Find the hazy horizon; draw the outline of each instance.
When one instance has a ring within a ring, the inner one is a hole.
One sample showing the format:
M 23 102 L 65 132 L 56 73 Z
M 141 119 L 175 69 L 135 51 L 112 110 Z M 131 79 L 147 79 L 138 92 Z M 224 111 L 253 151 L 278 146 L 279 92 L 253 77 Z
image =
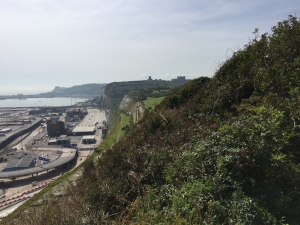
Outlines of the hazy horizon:
M 32 87 L 10 88 L 5 88 L 1 87 L 0 90 L 0 95 L 12 95 L 23 94 L 25 95 L 38 94 L 46 92 L 49 92 L 53 90 L 55 88 L 53 87 L 47 87 L 49 88 L 41 87 L 42 88 L 36 87 Z
M 68 86 L 62 86 L 56 85 L 52 87 L 21 87 L 11 88 L 1 87 L 0 90 L 0 95 L 15 95 L 19 94 L 30 95 L 38 94 L 48 92 L 50 92 L 57 86 L 65 88 L 69 88 L 80 85 L 85 85 L 83 84 L 74 84 L 76 85 Z M 166 79 L 166 80 L 170 81 L 170 80 L 175 78 L 177 77 L 173 77 L 170 79 Z M 154 80 L 156 79 L 160 79 L 162 78 L 156 78 L 150 77 Z M 101 82 L 97 84 L 106 84 Z M 133 80 L 136 81 L 141 81 L 141 79 L 137 80 Z M 147 79 L 143 79 L 143 80 L 147 80 L 149 77 L 148 75 Z M 124 81 L 116 81 L 119 82 L 124 82 Z M 191 79 L 187 77 L 186 77 L 186 79 Z M 165 80 L 165 79 L 161 79 L 163 80 Z
M 258 0 L 248 1 L 237 0 L 221 1 L 195 0 L 180 1 L 172 0 L 153 0 L 149 1 L 135 0 L 124 1 L 120 0 L 105 1 L 83 0 L 42 0 L 21 1 L 17 0 L 0 1 L 0 94 L 31 94 L 51 91 L 55 86 L 68 87 L 80 84 L 93 83 L 109 83 L 117 81 L 146 80 L 149 75 L 154 79 L 168 80 L 178 76 L 185 76 L 189 79 L 205 76 L 212 77 L 219 64 L 223 62 L 235 51 L 242 48 L 254 37 L 253 31 L 258 27 L 260 35 L 269 31 L 281 21 L 287 19 L 289 15 L 297 15 L 300 11 L 299 0 L 268 0 L 262 1 Z

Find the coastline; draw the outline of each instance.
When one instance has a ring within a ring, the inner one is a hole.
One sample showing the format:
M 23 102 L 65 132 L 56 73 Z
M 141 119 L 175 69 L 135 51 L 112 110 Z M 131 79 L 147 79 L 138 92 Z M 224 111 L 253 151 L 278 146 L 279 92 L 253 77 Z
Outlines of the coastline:
M 65 107 L 77 105 L 83 105 L 88 106 L 86 105 L 91 105 L 90 98 L 84 97 L 54 97 L 48 98 L 44 97 L 40 97 L 38 98 L 25 98 L 19 99 L 21 98 L 16 98 L 0 99 L 0 109 L 9 108 L 31 108 L 52 107 Z

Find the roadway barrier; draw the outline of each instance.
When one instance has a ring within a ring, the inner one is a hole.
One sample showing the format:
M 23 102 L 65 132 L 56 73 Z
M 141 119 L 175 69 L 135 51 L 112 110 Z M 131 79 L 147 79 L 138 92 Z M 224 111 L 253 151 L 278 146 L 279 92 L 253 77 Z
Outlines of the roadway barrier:
M 7 202 L 3 204 L 3 202 L 0 206 L 0 211 L 10 207 L 16 204 L 26 200 L 30 198 L 30 196 L 26 196 L 28 197 L 24 197 L 22 198 L 17 200 L 17 199 L 10 202 Z
M 45 183 L 35 188 L 32 188 L 30 191 L 24 192 L 21 194 L 15 197 L 9 198 L 1 201 L 0 204 L 0 211 L 1 211 L 14 205 L 21 202 L 26 200 L 32 197 L 28 196 L 23 196 L 25 195 L 43 188 L 44 187 L 49 184 L 49 182 L 45 182 Z

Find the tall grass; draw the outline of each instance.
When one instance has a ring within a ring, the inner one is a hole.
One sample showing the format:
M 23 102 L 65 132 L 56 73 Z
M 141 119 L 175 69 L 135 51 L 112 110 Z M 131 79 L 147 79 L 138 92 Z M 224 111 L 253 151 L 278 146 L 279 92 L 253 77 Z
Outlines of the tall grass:
M 161 97 L 157 98 L 148 97 L 147 100 L 144 101 L 145 110 L 146 109 L 151 109 L 150 111 L 154 109 L 158 104 L 160 104 L 165 97 Z
M 130 116 L 123 114 L 125 113 L 120 113 L 119 121 L 111 131 L 105 138 L 101 144 L 102 145 L 98 146 L 97 151 L 105 150 L 115 144 L 120 138 L 124 136 L 126 131 L 121 129 L 124 127 L 130 124 Z

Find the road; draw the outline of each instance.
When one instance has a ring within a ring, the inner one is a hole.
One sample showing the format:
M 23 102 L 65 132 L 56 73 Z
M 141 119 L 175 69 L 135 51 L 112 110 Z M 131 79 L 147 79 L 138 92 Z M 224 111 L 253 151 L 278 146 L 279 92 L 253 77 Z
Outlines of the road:
M 95 126 L 96 123 L 102 123 L 105 119 L 105 112 L 98 109 L 87 109 L 88 113 L 85 117 L 82 122 L 77 125 L 76 128 L 79 127 Z
M 8 172 L 0 172 L 0 177 L 1 179 L 6 178 L 12 178 L 25 176 L 38 173 L 49 170 L 55 168 L 56 168 L 69 162 L 74 159 L 76 152 L 76 150 L 75 149 L 65 148 L 51 148 L 51 150 L 57 151 L 61 151 L 63 152 L 60 157 L 56 160 L 50 162 L 50 163 L 42 165 L 43 166 L 38 167 L 34 167 L 26 169 Z
M 17 150 L 21 150 L 23 147 L 25 150 L 25 145 L 28 143 L 32 142 L 32 141 L 36 136 L 42 132 L 46 133 L 47 132 L 40 127 L 38 127 L 38 128 L 31 132 L 30 135 L 23 140 L 12 148 L 17 148 Z

